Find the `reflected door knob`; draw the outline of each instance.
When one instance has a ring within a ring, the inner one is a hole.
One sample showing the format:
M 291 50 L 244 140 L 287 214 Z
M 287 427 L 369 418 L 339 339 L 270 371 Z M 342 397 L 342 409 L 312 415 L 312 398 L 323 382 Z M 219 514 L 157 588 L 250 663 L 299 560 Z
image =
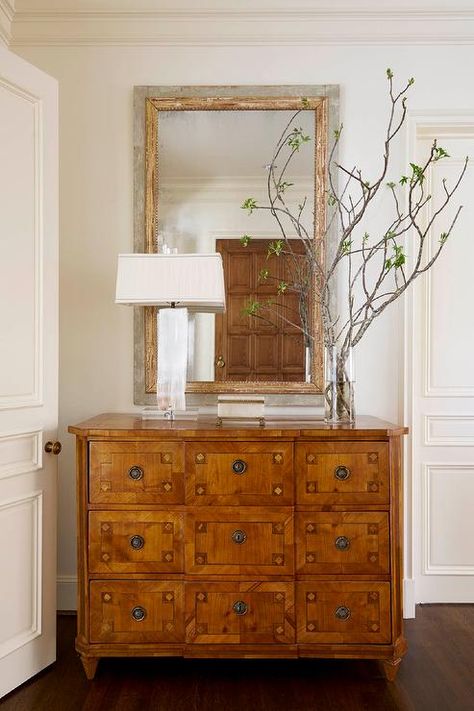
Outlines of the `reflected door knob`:
M 62 448 L 62 444 L 58 441 L 53 442 L 51 441 L 47 441 L 44 447 L 44 451 L 47 453 L 54 453 L 52 454 L 57 455 L 61 452 Z
M 219 368 L 224 368 L 225 366 L 225 361 L 222 355 L 218 355 L 220 356 L 217 356 L 215 365 Z

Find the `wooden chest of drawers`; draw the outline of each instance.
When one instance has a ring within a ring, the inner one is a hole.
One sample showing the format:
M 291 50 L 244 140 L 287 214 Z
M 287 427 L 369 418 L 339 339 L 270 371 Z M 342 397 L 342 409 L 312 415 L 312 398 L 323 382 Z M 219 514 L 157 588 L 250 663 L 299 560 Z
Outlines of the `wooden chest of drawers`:
M 331 428 L 322 423 L 278 422 L 278 426 L 216 427 L 214 423 L 144 421 L 131 415 L 104 414 L 68 429 L 77 436 L 78 528 L 78 631 L 76 642 L 87 676 L 92 679 L 101 656 L 274 657 L 304 657 L 381 659 L 386 676 L 393 679 L 406 648 L 402 627 L 402 504 L 401 437 L 407 430 L 370 418 L 361 418 L 354 427 Z

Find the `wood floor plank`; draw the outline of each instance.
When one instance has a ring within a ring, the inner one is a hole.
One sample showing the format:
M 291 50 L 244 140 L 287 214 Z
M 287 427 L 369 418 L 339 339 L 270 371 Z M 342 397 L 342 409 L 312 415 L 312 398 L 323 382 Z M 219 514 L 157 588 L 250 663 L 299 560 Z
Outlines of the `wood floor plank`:
M 342 711 L 472 711 L 474 707 L 474 605 L 418 605 L 416 620 L 405 621 L 409 648 L 394 684 L 385 680 L 376 662 L 356 660 L 271 660 L 105 659 L 100 662 L 95 680 L 87 681 L 78 657 L 74 650 L 75 616 L 60 616 L 58 620 L 58 661 L 0 701 L 0 711 Z

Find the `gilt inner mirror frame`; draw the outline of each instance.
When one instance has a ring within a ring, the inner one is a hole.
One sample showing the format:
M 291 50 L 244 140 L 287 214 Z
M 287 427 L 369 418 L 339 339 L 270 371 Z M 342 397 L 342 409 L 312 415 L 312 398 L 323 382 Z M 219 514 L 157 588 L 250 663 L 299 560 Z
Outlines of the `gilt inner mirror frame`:
M 225 250 L 224 263 L 235 253 L 243 232 L 240 226 L 222 224 L 224 212 L 218 229 L 210 229 L 204 239 L 189 239 L 191 228 L 182 225 L 193 225 L 193 194 L 189 191 L 190 174 L 201 191 L 208 165 L 222 163 L 224 175 L 228 176 L 231 151 L 239 155 L 241 165 L 235 168 L 238 179 L 232 178 L 233 185 L 237 182 L 242 190 L 237 209 L 255 185 L 248 168 L 242 164 L 249 143 L 251 151 L 258 153 L 257 147 L 262 141 L 258 131 L 269 138 L 261 153 L 267 163 L 271 160 L 276 141 L 270 129 L 274 126 L 282 132 L 288 116 L 299 110 L 310 136 L 309 161 L 311 165 L 312 183 L 307 184 L 312 219 L 311 232 L 318 248 L 326 252 L 331 247 L 323 243 L 326 225 L 328 139 L 338 124 L 338 86 L 301 86 L 237 87 L 135 87 L 134 158 L 135 186 L 134 201 L 134 248 L 136 252 L 156 253 L 159 240 L 163 238 L 181 252 Z M 194 371 L 200 379 L 187 382 L 186 392 L 207 394 L 229 392 L 287 394 L 321 394 L 323 386 L 323 348 L 321 316 L 314 299 L 311 305 L 313 344 L 311 361 L 304 374 L 294 369 L 273 371 L 284 379 L 253 380 L 249 370 L 239 379 L 239 367 L 229 380 L 219 368 L 225 358 L 214 350 L 214 343 L 222 343 L 223 322 L 205 322 L 211 315 L 205 314 L 201 323 L 197 314 L 196 355 L 200 353 L 202 362 Z M 157 350 L 156 309 L 152 307 L 135 307 L 134 335 L 135 343 L 135 404 L 153 404 L 156 396 L 156 356 Z M 281 236 L 275 222 L 255 230 L 250 222 L 245 231 L 256 236 L 254 252 L 259 253 L 258 244 Z M 230 190 L 222 177 L 208 177 L 212 191 L 222 192 Z M 211 135 L 209 146 L 197 148 L 197 135 Z M 296 340 L 293 328 L 283 348 L 290 352 Z M 259 340 L 270 348 L 275 332 L 270 331 Z M 180 214 L 170 218 L 170 207 L 180 204 Z M 220 132 L 229 139 L 225 146 L 219 144 Z M 240 148 L 237 138 L 239 132 L 245 140 Z M 301 162 L 300 180 L 305 168 Z M 181 172 L 174 168 L 179 164 Z

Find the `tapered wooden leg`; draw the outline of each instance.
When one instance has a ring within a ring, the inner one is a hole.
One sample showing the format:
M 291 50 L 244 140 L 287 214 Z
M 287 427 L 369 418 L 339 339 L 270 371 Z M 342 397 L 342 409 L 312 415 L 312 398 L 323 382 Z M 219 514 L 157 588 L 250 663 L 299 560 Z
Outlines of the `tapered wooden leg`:
M 81 660 L 86 676 L 88 680 L 92 680 L 94 677 L 98 666 L 99 658 L 92 657 L 88 657 L 81 654 Z
M 384 660 L 381 664 L 383 673 L 388 681 L 394 681 L 397 675 L 402 659 L 398 658 L 396 659 Z

